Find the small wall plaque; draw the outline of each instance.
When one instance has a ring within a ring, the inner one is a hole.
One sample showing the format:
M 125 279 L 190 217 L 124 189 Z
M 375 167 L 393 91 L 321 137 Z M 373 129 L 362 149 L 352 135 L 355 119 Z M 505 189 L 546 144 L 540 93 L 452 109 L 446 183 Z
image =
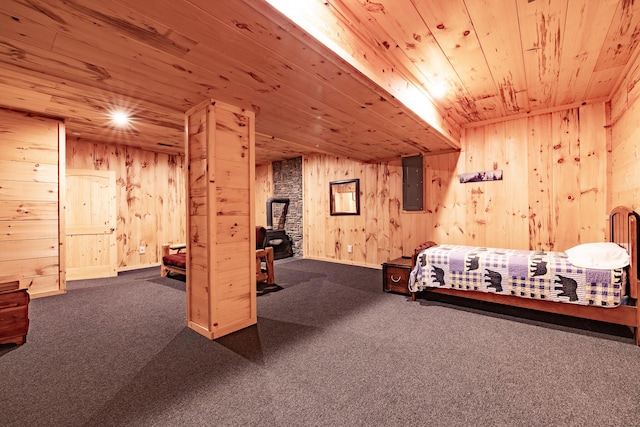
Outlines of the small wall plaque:
M 492 170 L 488 171 L 483 171 L 479 172 L 467 173 L 460 174 L 460 183 L 478 182 L 487 181 L 493 181 L 502 180 L 503 174 L 502 170 Z

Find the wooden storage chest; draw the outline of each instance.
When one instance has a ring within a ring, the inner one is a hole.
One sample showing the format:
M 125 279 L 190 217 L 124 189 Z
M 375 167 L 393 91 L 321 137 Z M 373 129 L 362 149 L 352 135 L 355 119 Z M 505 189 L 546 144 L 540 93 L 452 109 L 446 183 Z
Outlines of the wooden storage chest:
M 401 257 L 382 264 L 383 272 L 383 291 L 388 292 L 390 291 L 410 295 L 408 288 L 408 284 L 411 267 L 411 258 L 407 258 Z
M 29 325 L 28 312 L 28 305 L 30 298 L 26 289 L 17 289 L 0 292 L 0 344 L 15 343 L 19 345 L 25 343 Z

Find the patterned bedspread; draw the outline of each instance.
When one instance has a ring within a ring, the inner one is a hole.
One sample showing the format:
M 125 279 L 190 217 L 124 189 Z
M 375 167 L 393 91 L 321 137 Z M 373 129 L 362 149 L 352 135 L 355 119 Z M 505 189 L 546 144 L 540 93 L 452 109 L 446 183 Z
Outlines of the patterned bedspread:
M 490 292 L 521 297 L 607 307 L 614 307 L 620 305 L 624 293 L 625 269 L 621 268 L 609 270 L 582 268 L 569 264 L 565 252 L 550 252 L 515 250 L 452 245 L 438 245 L 422 251 L 417 257 L 416 266 L 412 271 L 409 280 L 409 290 L 414 293 L 429 287 L 444 287 L 454 289 Z

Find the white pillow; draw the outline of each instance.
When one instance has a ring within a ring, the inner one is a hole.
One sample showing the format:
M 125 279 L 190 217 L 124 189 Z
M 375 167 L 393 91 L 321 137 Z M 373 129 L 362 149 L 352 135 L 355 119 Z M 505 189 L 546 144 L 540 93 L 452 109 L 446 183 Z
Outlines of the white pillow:
M 607 269 L 621 268 L 629 265 L 629 255 L 626 250 L 621 247 L 617 244 L 612 242 L 598 242 L 594 243 L 588 243 L 575 246 L 565 251 L 568 257 L 568 261 L 573 265 L 584 268 Z

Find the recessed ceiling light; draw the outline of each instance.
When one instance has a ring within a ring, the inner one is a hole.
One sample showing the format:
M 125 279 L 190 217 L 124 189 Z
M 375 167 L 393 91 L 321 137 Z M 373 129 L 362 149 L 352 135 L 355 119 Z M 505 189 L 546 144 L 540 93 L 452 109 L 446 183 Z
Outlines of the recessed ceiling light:
M 438 99 L 442 98 L 446 96 L 448 92 L 448 86 L 443 82 L 435 82 L 430 85 L 428 90 L 432 97 L 436 99 Z
M 128 114 L 126 112 L 122 111 L 114 111 L 111 116 L 112 121 L 116 126 L 120 126 L 120 127 L 128 125 L 130 119 Z

